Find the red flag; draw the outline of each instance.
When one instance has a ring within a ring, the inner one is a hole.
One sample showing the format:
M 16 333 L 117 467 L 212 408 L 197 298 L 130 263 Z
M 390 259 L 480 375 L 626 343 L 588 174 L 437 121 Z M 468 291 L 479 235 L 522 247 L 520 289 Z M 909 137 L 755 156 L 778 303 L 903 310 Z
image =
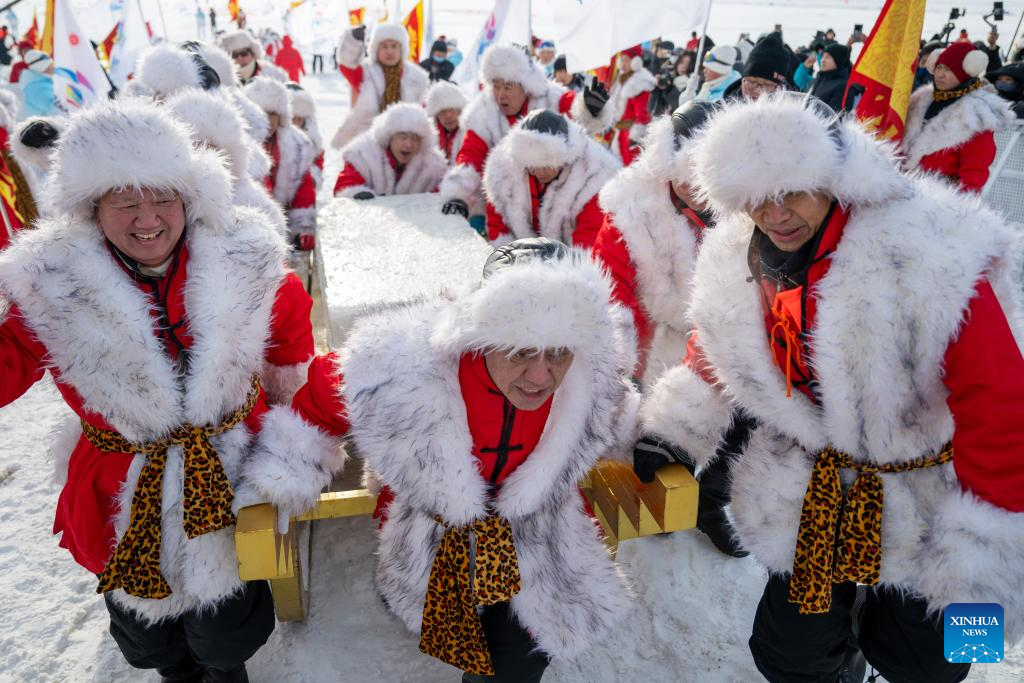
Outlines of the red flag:
M 887 0 L 858 59 L 848 83 L 846 96 L 850 97 L 850 85 L 857 84 L 864 87 L 864 92 L 854 112 L 867 128 L 883 139 L 898 141 L 902 139 L 919 49 L 919 42 L 924 20 L 925 0 Z
M 238 0 L 228 0 L 228 9 L 229 19 L 233 21 L 237 19 L 239 11 L 239 4 Z
M 98 46 L 98 53 L 102 61 L 109 67 L 111 54 L 115 45 L 118 41 L 120 33 L 121 22 L 118 22 L 111 31 Z
M 423 0 L 419 0 L 402 23 L 408 33 L 409 41 L 409 59 L 417 64 L 420 60 L 423 39 L 424 17 Z
M 350 25 L 354 27 L 364 24 L 365 7 L 360 7 L 354 10 L 348 10 Z
M 38 49 L 41 39 L 39 33 L 38 21 L 35 9 L 33 9 L 33 19 L 30 27 L 23 36 L 22 41 L 30 42 L 34 49 Z

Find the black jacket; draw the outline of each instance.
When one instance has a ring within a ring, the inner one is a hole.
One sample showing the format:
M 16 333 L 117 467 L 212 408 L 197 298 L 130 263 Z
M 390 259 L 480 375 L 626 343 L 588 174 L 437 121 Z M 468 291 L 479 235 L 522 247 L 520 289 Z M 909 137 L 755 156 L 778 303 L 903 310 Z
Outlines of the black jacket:
M 651 116 L 655 118 L 664 114 L 673 112 L 677 107 L 680 94 L 678 90 L 674 85 L 671 85 L 666 89 L 656 88 L 651 91 L 648 104 L 648 108 Z
M 447 60 L 437 62 L 429 57 L 420 63 L 420 67 L 427 71 L 429 76 L 430 82 L 443 81 L 449 81 L 455 68 L 453 63 Z
M 809 90 L 810 94 L 826 103 L 831 108 L 837 112 L 843 111 L 843 100 L 850 74 L 850 68 L 842 68 L 829 71 L 819 72 L 812 83 Z M 847 103 L 846 111 L 850 110 L 852 106 L 852 101 Z

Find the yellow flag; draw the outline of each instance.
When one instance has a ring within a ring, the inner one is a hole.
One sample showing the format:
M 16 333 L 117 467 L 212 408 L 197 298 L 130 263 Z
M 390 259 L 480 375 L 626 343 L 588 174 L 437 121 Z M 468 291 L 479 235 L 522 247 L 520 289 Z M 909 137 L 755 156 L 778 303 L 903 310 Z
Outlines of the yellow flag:
M 409 39 L 409 59 L 417 63 L 421 61 L 421 55 L 424 32 L 424 0 L 419 0 L 407 17 L 403 20 L 402 24 L 406 29 Z

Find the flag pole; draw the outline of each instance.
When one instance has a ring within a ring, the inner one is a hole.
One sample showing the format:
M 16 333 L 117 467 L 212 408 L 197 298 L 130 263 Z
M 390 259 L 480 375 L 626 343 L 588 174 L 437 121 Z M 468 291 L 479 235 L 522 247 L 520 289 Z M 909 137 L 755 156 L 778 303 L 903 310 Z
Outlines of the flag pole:
M 696 65 L 694 71 L 695 74 L 699 74 L 704 55 L 704 47 L 708 24 L 710 20 L 710 16 L 713 4 L 713 0 L 709 0 L 707 11 L 707 15 L 705 19 L 701 36 L 698 44 Z
M 7 208 L 1 200 L 0 202 L 0 214 L 2 214 L 4 227 L 8 236 L 8 243 L 14 239 L 14 231 L 7 213 Z
M 527 44 L 532 54 L 533 42 L 532 17 L 532 0 L 527 0 Z

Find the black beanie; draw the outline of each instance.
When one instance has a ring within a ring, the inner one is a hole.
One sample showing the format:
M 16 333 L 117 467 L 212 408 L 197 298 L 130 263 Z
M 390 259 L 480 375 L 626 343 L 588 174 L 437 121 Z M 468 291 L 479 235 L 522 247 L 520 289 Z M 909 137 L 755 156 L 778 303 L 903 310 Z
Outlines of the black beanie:
M 751 51 L 745 65 L 743 76 L 757 77 L 783 84 L 788 84 L 790 57 L 783 43 L 781 32 L 772 32 L 759 39 Z
M 565 258 L 570 254 L 569 248 L 563 242 L 542 237 L 534 237 L 517 240 L 496 249 L 486 260 L 483 271 L 484 280 L 496 272 L 519 262 L 536 259 L 547 261 Z
M 431 55 L 435 52 L 444 52 L 447 56 L 447 44 L 444 40 L 438 39 L 433 44 L 431 50 Z
M 565 54 L 556 56 L 553 65 L 553 71 L 567 70 L 567 62 Z
M 829 54 L 836 63 L 837 70 L 841 70 L 852 66 L 850 57 L 851 53 L 850 48 L 845 45 L 836 43 L 830 45 L 825 48 L 825 52 Z
M 681 145 L 682 140 L 690 138 L 694 132 L 702 126 L 719 107 L 715 102 L 692 100 L 677 108 L 671 115 L 675 145 L 677 150 Z
M 522 121 L 520 125 L 522 129 L 548 135 L 559 135 L 567 139 L 568 137 L 568 125 L 566 119 L 561 115 L 549 109 L 541 109 L 530 112 Z

